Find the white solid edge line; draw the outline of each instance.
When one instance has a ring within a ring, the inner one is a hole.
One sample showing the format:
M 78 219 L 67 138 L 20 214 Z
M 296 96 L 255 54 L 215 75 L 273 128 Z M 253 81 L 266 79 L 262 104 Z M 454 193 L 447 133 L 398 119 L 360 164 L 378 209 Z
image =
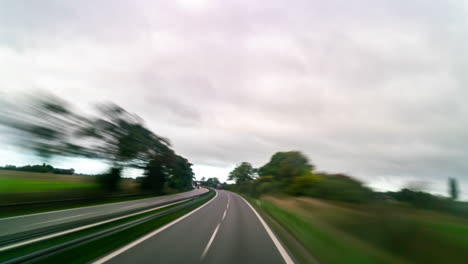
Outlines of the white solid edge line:
M 287 264 L 294 264 L 293 260 L 291 258 L 287 252 L 279 241 L 275 235 L 266 223 L 258 213 L 249 202 L 245 200 L 242 196 L 238 195 L 252 210 L 258 218 L 270 237 L 280 253 L 284 260 Z
M 207 253 L 217 233 L 220 226 L 220 224 L 219 222 L 215 229 L 211 237 L 202 254 L 200 258 L 200 260 L 203 260 Z
M 28 217 L 47 214 L 62 212 L 73 210 L 85 209 L 113 205 L 121 203 L 136 201 L 143 201 L 158 198 L 166 197 L 173 195 L 179 195 L 177 194 L 169 194 L 171 195 L 166 195 L 153 197 L 134 200 L 125 201 L 95 205 L 78 207 L 66 209 L 56 210 L 38 213 L 35 213 L 22 215 L 0 218 L 0 221 L 18 218 Z M 194 190 L 186 192 L 179 194 L 185 194 L 194 191 Z M 190 198 L 194 196 L 188 196 L 190 197 L 186 197 L 186 198 Z M 182 199 L 185 197 L 181 197 Z M 160 202 L 159 199 L 158 202 Z
M 129 217 L 140 214 L 156 210 L 187 201 L 187 200 L 191 198 L 187 198 L 187 199 L 153 208 L 138 212 L 128 215 L 121 216 L 119 217 L 106 220 L 92 224 L 87 225 L 83 226 L 48 235 L 17 243 L 9 245 L 2 247 L 0 247 L 0 252 L 10 249 L 29 244 L 47 239 L 67 234 L 85 229 L 93 227 L 99 225 L 114 221 Z
M 106 262 L 118 255 L 141 243 L 146 240 L 170 227 L 175 224 L 188 217 L 204 207 L 210 203 L 218 196 L 218 192 L 216 190 L 215 192 L 215 196 L 210 200 L 201 206 L 173 221 L 148 234 L 129 244 L 91 263 L 96 264 L 101 264 Z

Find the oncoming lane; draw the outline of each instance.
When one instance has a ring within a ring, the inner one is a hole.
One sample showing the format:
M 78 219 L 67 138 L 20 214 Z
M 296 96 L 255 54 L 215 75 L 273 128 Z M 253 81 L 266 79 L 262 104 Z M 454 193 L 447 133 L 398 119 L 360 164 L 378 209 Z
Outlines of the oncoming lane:
M 49 228 L 55 225 L 67 223 L 73 221 L 85 220 L 95 217 L 100 217 L 130 210 L 137 210 L 140 208 L 151 206 L 155 206 L 181 199 L 188 198 L 207 192 L 209 190 L 202 188 L 204 189 L 197 189 L 187 192 L 164 196 L 135 200 L 114 203 L 83 207 L 26 215 L 17 216 L 5 218 L 0 218 L 0 238 L 3 237 L 17 234 L 23 232 L 32 232 L 37 229 L 42 228 Z

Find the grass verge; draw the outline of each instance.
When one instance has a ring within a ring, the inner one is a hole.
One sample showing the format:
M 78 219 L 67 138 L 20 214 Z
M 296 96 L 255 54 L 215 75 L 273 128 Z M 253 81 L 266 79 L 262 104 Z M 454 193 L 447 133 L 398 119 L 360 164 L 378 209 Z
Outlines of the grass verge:
M 308 263 L 315 264 L 320 263 L 311 252 L 310 252 L 287 230 L 277 221 L 267 213 L 261 206 L 262 202 L 260 200 L 241 194 L 240 195 L 242 196 L 252 205 L 267 223 L 269 226 L 275 233 L 282 243 L 287 249 L 297 264 L 298 263 Z
M 375 203 L 363 204 L 352 204 L 302 197 L 287 197 L 265 196 L 258 200 L 247 197 L 249 201 L 259 212 L 269 224 L 299 263 L 312 263 L 312 259 L 307 252 L 321 263 L 422 263 L 426 264 L 449 263 L 465 263 L 468 256 L 468 223 L 465 219 L 437 212 L 408 208 L 393 204 Z
M 331 232 L 321 226 L 298 215 L 266 201 L 254 199 L 250 197 L 246 197 L 253 206 L 263 215 L 265 219 L 280 237 L 282 241 L 298 262 L 303 263 L 361 263 L 365 264 L 384 263 L 405 263 L 400 259 L 398 259 L 377 250 L 365 248 L 362 244 L 336 233 Z

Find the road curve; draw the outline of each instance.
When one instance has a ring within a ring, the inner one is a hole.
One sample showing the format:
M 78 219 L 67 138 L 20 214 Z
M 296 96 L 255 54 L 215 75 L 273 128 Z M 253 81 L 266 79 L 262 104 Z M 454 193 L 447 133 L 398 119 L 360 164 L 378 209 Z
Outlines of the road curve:
M 64 223 L 113 214 L 119 212 L 123 212 L 140 208 L 156 205 L 194 196 L 209 191 L 202 188 L 182 193 L 171 195 L 150 198 L 128 201 L 106 204 L 69 209 L 19 216 L 4 218 L 0 218 L 0 239 L 4 236 L 17 234 L 21 232 L 32 231 L 41 228 L 46 228 Z
M 238 263 L 244 264 L 253 263 L 266 263 L 270 264 L 281 263 L 293 263 L 286 252 L 280 253 L 282 247 L 277 245 L 269 234 L 265 227 L 250 206 L 239 195 L 226 191 L 217 191 L 217 196 L 211 201 L 176 223 L 160 231 L 156 230 L 154 235 L 150 234 L 96 261 L 95 264 L 100 263 L 116 264 L 127 263 Z

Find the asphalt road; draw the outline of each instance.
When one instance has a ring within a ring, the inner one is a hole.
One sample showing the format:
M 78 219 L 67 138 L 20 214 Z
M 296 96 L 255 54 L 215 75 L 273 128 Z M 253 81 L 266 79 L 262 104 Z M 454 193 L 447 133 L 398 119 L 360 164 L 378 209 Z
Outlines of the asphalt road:
M 77 208 L 27 215 L 4 218 L 0 218 L 0 238 L 7 235 L 16 234 L 20 232 L 28 231 L 60 224 L 70 221 L 74 221 L 112 214 L 118 212 L 123 212 L 136 209 L 169 202 L 184 198 L 188 198 L 208 191 L 207 189 L 198 189 L 191 191 L 172 195 L 136 200 L 115 203 Z
M 250 206 L 239 195 L 226 191 L 218 191 L 217 196 L 205 205 L 166 228 L 162 228 L 96 261 L 95 264 L 100 263 L 118 264 L 125 263 L 221 263 L 225 264 L 234 263 L 246 264 L 251 263 L 266 263 L 270 264 L 281 263 L 292 263 L 282 246 L 277 246 L 267 230 Z

